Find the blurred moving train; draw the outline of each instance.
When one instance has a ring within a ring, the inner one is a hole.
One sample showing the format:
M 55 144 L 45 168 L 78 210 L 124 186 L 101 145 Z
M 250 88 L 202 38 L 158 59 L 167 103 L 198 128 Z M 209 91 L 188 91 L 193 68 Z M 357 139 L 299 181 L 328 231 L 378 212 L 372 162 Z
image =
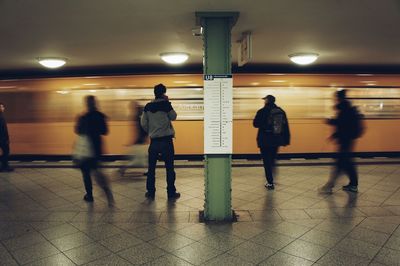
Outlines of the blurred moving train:
M 75 136 L 73 130 L 76 117 L 83 111 L 83 99 L 85 95 L 93 94 L 98 98 L 101 111 L 108 116 L 110 133 L 105 139 L 105 153 L 109 155 L 123 154 L 132 137 L 129 109 L 130 101 L 135 100 L 144 105 L 153 98 L 153 85 L 163 82 L 168 88 L 168 95 L 178 115 L 178 120 L 173 123 L 176 131 L 175 148 L 178 155 L 203 155 L 203 76 L 199 74 L 167 74 L 158 75 L 103 76 L 9 80 L 0 80 L 0 101 L 6 105 L 6 116 L 10 130 L 12 154 L 25 155 L 70 155 Z M 252 125 L 252 120 L 257 110 L 262 107 L 264 102 L 261 98 L 268 94 L 276 95 L 278 105 L 285 109 L 289 118 L 292 137 L 291 145 L 283 148 L 281 152 L 289 154 L 328 154 L 334 152 L 334 143 L 327 140 L 333 130 L 324 123 L 325 119 L 333 116 L 334 92 L 342 88 L 347 88 L 349 97 L 365 116 L 366 132 L 357 143 L 356 152 L 400 152 L 400 75 L 345 74 L 341 75 L 325 74 L 237 74 L 233 76 L 234 88 L 234 105 L 233 146 L 235 155 L 245 155 L 258 154 L 256 143 L 256 130 Z

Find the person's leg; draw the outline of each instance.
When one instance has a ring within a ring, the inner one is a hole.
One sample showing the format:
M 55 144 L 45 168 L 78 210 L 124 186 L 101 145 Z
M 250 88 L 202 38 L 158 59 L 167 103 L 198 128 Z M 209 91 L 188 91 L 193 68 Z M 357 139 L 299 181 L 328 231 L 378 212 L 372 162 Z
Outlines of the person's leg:
M 276 160 L 279 148 L 279 146 L 274 146 L 272 147 L 271 148 L 271 167 L 272 177 L 274 177 L 275 176 L 277 171 L 276 170 Z
M 342 167 L 343 171 L 345 171 L 348 176 L 350 181 L 348 185 L 343 187 L 344 190 L 348 190 L 351 191 L 356 192 L 359 190 L 357 189 L 358 183 L 358 176 L 355 164 L 354 163 L 352 157 L 353 141 L 345 142 L 342 146 L 343 158 Z
M 146 186 L 147 192 L 149 197 L 153 197 L 154 199 L 155 190 L 156 192 L 155 183 L 155 173 L 158 156 L 158 149 L 159 143 L 156 141 L 152 141 L 149 147 L 148 152 L 149 156 L 148 157 L 148 168 Z
M 261 147 L 260 149 L 263 161 L 264 168 L 265 172 L 266 179 L 268 183 L 269 184 L 273 184 L 273 177 L 271 159 L 271 153 L 270 151 L 271 147 Z
M 95 160 L 97 161 L 93 161 L 92 167 L 95 177 L 97 183 L 103 190 L 106 195 L 109 205 L 113 205 L 114 204 L 114 200 L 113 196 L 108 179 L 106 175 L 99 169 L 99 161 Z
M 10 168 L 8 163 L 9 151 L 9 145 L 8 143 L 4 143 L 0 145 L 0 147 L 2 150 L 1 162 L 2 164 L 1 169 L 3 169 L 5 170 Z
M 90 173 L 90 163 L 88 162 L 83 162 L 80 167 L 82 174 L 83 179 L 86 192 L 86 194 L 84 198 L 87 201 L 93 201 L 92 187 L 92 183 Z
M 176 195 L 176 191 L 175 184 L 176 174 L 174 170 L 174 148 L 173 141 L 169 140 L 165 142 L 164 141 L 163 146 L 162 157 L 165 163 L 166 171 L 167 191 L 168 197 L 175 197 Z

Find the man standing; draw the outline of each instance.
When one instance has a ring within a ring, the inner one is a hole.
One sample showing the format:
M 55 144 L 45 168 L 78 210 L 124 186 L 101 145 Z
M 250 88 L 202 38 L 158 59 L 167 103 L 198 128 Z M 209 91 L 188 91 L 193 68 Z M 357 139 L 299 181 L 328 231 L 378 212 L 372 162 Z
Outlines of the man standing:
M 330 138 L 336 141 L 338 145 L 338 156 L 335 163 L 335 166 L 328 181 L 324 186 L 320 188 L 320 192 L 325 193 L 331 193 L 332 189 L 335 185 L 336 180 L 341 172 L 346 172 L 350 180 L 349 184 L 342 187 L 344 191 L 358 192 L 358 177 L 357 170 L 351 156 L 353 149 L 355 139 L 361 136 L 363 132 L 363 127 L 361 117 L 356 108 L 352 106 L 350 102 L 346 98 L 346 90 L 341 90 L 336 92 L 336 102 L 335 109 L 337 110 L 337 114 L 336 118 L 327 120 L 327 124 L 334 126 L 335 130 Z
M 14 169 L 9 166 L 8 159 L 10 150 L 9 147 L 9 137 L 7 125 L 6 121 L 4 117 L 5 105 L 2 103 L 0 103 L 0 147 L 2 151 L 1 161 L 2 165 L 0 169 L 1 172 L 10 172 L 14 170 Z
M 290 134 L 288 122 L 286 114 L 282 108 L 278 107 L 275 103 L 275 97 L 271 95 L 268 95 L 263 98 L 265 101 L 265 106 L 258 111 L 253 121 L 253 127 L 258 128 L 257 143 L 260 150 L 263 161 L 267 182 L 264 186 L 270 190 L 274 190 L 274 177 L 276 157 L 280 146 L 285 146 L 290 144 Z
M 141 124 L 143 128 L 148 134 L 150 138 L 148 165 L 147 181 L 146 186 L 147 191 L 145 197 L 150 199 L 154 199 L 156 190 L 155 185 L 155 173 L 158 156 L 160 155 L 165 164 L 167 177 L 167 191 L 168 199 L 172 200 L 180 197 L 180 193 L 176 192 L 175 183 L 174 158 L 174 149 L 173 140 L 175 133 L 171 121 L 176 120 L 177 115 L 168 99 L 166 92 L 166 88 L 163 84 L 159 84 L 154 87 L 155 100 L 145 105 L 143 114 L 141 118 Z

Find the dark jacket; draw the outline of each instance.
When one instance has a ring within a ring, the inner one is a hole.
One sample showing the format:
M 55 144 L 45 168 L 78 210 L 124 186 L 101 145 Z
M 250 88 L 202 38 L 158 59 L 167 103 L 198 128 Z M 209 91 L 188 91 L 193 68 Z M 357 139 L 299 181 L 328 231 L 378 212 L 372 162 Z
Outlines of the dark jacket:
M 290 133 L 289 126 L 286 114 L 283 109 L 274 104 L 269 104 L 258 110 L 258 111 L 253 121 L 253 126 L 258 129 L 257 139 L 257 143 L 258 147 L 275 146 L 285 146 L 290 144 Z M 279 133 L 274 132 L 274 120 L 272 117 L 278 114 L 280 118 L 280 124 L 278 125 L 280 128 Z
M 6 121 L 3 114 L 1 112 L 0 114 L 0 142 L 1 144 L 5 144 L 9 143 L 9 137 L 7 125 Z
M 78 121 L 75 128 L 75 132 L 78 134 L 83 134 L 88 136 L 92 143 L 95 154 L 98 159 L 102 155 L 102 140 L 101 135 L 105 135 L 108 134 L 108 127 L 106 121 L 106 116 L 102 113 L 96 110 L 85 113 L 85 114 L 79 117 Z
M 328 124 L 332 125 L 336 128 L 333 134 L 332 133 L 332 138 L 336 139 L 340 143 L 347 143 L 354 140 L 352 129 L 354 128 L 354 124 L 356 123 L 355 119 L 358 119 L 353 112 L 355 112 L 350 102 L 346 100 L 343 100 L 334 107 L 338 110 L 336 118 L 332 119 L 328 119 Z
M 167 137 L 174 137 L 175 133 L 174 129 L 172 125 L 171 121 L 176 120 L 177 115 L 169 101 L 164 99 L 156 99 L 145 106 L 143 114 L 141 118 L 141 125 L 143 128 L 149 135 L 151 139 Z

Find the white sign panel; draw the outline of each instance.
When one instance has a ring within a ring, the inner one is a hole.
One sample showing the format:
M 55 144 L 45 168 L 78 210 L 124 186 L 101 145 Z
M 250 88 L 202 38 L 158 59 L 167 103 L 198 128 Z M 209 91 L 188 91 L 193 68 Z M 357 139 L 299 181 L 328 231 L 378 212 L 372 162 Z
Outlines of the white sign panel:
M 232 130 L 233 108 L 233 90 L 232 75 L 204 75 L 204 154 L 232 154 Z

